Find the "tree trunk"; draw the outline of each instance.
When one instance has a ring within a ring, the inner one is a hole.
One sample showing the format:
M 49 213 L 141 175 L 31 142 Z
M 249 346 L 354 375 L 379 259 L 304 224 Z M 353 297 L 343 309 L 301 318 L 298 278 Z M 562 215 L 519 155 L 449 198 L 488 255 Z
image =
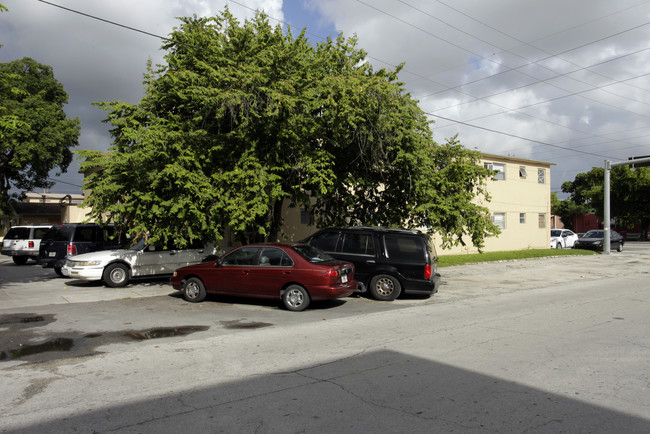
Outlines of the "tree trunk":
M 277 200 L 276 200 L 273 206 L 271 218 L 271 225 L 267 241 L 272 242 L 277 242 L 278 240 L 279 231 L 282 226 L 283 220 L 282 214 L 282 210 L 284 199 L 282 198 Z

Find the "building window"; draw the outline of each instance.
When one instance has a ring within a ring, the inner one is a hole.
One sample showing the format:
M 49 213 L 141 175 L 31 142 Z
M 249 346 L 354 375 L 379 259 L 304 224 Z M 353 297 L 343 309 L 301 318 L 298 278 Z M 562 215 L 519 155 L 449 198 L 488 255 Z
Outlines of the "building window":
M 519 177 L 523 179 L 525 179 L 527 176 L 526 168 L 524 166 L 520 166 L 519 169 Z
M 541 184 L 545 184 L 545 170 L 543 169 L 538 169 L 538 183 Z
M 520 213 L 519 218 L 521 224 L 525 224 L 526 222 L 526 214 L 524 213 Z
M 501 229 L 505 229 L 506 225 L 506 218 L 505 213 L 494 213 L 493 216 L 493 223 L 498 227 Z
M 305 209 L 301 209 L 300 214 L 300 224 L 303 225 L 311 225 L 312 223 L 311 215 L 310 211 Z
M 490 170 L 493 170 L 497 172 L 493 175 L 493 179 L 496 180 L 505 180 L 505 166 L 504 164 L 492 163 L 484 163 L 484 167 Z
M 540 213 L 538 216 L 539 228 L 546 228 L 546 214 L 544 213 Z

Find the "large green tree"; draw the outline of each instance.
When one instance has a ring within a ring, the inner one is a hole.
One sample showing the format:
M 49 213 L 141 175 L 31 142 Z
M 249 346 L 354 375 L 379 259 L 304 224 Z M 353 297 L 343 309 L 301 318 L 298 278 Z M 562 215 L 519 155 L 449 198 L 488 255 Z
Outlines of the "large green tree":
M 52 68 L 27 57 L 13 62 L 0 63 L 0 209 L 6 213 L 10 212 L 8 203 L 13 196 L 17 197 L 18 193 L 9 194 L 12 189 L 28 191 L 38 188 L 48 188 L 54 184 L 48 177 L 51 170 L 58 169 L 59 174 L 65 172 L 72 160 L 72 147 L 77 146 L 80 132 L 80 123 L 78 119 L 68 119 L 62 107 L 69 99 L 62 85 L 54 78 Z
M 642 227 L 644 240 L 647 236 L 647 228 L 650 223 L 650 168 L 646 167 L 631 168 L 629 165 L 612 167 L 610 174 L 610 211 L 611 217 L 616 219 L 619 225 L 630 228 L 638 224 Z M 595 167 L 588 172 L 578 174 L 574 180 L 563 183 L 562 190 L 570 195 L 570 199 L 578 205 L 585 205 L 593 209 L 599 218 L 603 219 L 604 201 L 604 168 Z
M 466 237 L 480 247 L 485 237 L 497 232 L 486 208 L 475 204 L 486 195 L 485 184 L 491 173 L 478 164 L 480 154 L 463 148 L 454 138 L 441 146 L 433 142 L 427 118 L 397 80 L 398 71 L 374 70 L 365 60 L 366 53 L 356 47 L 356 39 L 340 36 L 312 46 L 303 33 L 296 36 L 278 26 L 272 27 L 263 13 L 241 24 L 227 10 L 213 18 L 182 18 L 165 45 L 165 64 L 147 68 L 145 97 L 136 105 L 117 101 L 98 104 L 107 110 L 114 140 L 109 152 L 82 151 L 83 168 L 96 172 L 85 180 L 91 193 L 86 202 L 97 217 L 108 214 L 129 232 L 185 245 L 196 239 L 219 239 L 227 226 L 245 242 L 257 239 L 275 239 L 282 224 L 281 210 L 284 203 L 311 209 L 318 225 L 351 223 L 435 228 L 448 245 L 462 243 Z
M 551 195 L 551 213 L 558 216 L 561 218 L 565 228 L 575 231 L 575 217 L 593 211 L 592 207 L 588 203 L 577 204 L 572 197 L 562 200 L 558 198 L 557 193 L 553 192 Z

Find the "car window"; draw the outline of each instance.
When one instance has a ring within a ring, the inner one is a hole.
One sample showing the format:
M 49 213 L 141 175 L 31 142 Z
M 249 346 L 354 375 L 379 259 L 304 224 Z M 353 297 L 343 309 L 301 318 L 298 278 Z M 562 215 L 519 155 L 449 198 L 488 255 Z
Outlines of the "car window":
M 15 227 L 10 229 L 9 230 L 5 236 L 4 239 L 12 240 L 23 239 L 28 239 L 29 237 L 30 232 L 30 228 L 19 228 Z
M 332 256 L 313 246 L 309 245 L 296 245 L 291 248 L 295 251 L 308 261 L 312 263 L 321 262 L 325 262 L 335 260 Z
M 372 234 L 354 233 L 347 233 L 344 234 L 341 252 L 343 253 L 369 255 L 374 256 L 375 252 L 373 238 Z
M 327 231 L 316 235 L 309 241 L 309 244 L 323 251 L 330 252 L 335 252 L 339 236 L 338 232 Z
M 101 240 L 99 241 L 115 241 L 115 228 L 112 226 L 105 226 L 100 228 L 100 232 Z
M 253 265 L 258 252 L 259 252 L 259 247 L 242 247 L 226 255 L 221 262 L 222 265 Z
M 270 247 L 266 247 L 262 249 L 260 256 L 259 263 L 260 266 L 292 266 L 293 262 L 286 252 L 278 248 Z
M 74 242 L 95 242 L 95 226 L 90 227 L 84 226 L 78 226 L 75 231 Z
M 47 231 L 50 229 L 46 227 L 42 227 L 44 228 L 35 228 L 34 230 L 34 234 L 33 238 L 36 239 L 42 239 Z
M 603 231 L 590 230 L 592 231 L 588 231 L 584 236 L 584 238 L 603 238 L 604 236 L 604 235 Z
M 424 244 L 420 238 L 398 235 L 386 234 L 384 238 L 386 246 L 386 250 L 389 258 L 396 258 L 408 261 L 422 261 L 426 256 L 424 250 Z
M 55 241 L 69 241 L 71 237 L 74 232 L 74 226 L 59 225 L 55 225 L 47 231 L 43 238 Z
M 551 236 L 554 237 L 559 237 L 561 235 L 561 231 L 559 230 L 551 230 Z

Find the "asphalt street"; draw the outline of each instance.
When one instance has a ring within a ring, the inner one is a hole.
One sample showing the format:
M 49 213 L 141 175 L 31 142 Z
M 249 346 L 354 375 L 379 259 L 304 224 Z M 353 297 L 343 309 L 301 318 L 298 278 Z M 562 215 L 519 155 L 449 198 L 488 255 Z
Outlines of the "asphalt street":
M 0 362 L 0 432 L 363 432 L 650 432 L 650 297 L 648 293 L 650 243 L 628 243 L 623 253 L 583 257 L 560 257 L 441 268 L 443 283 L 439 293 L 429 298 L 402 298 L 387 304 L 361 297 L 319 303 L 302 313 L 287 312 L 276 302 L 216 297 L 199 304 L 185 303 L 163 279 L 143 281 L 120 289 L 56 277 L 52 271 L 29 265 L 17 267 L 8 259 L 0 259 L 0 350 L 5 356 Z

